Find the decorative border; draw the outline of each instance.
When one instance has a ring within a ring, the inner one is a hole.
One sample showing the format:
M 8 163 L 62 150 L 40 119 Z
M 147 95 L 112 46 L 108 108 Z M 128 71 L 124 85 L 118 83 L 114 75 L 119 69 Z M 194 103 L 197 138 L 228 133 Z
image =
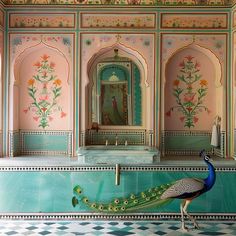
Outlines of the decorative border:
M 16 172 L 33 172 L 31 171 L 40 172 L 46 172 L 50 171 L 51 172 L 84 172 L 99 172 L 110 171 L 114 172 L 116 169 L 115 165 L 109 166 L 110 165 L 104 166 L 68 166 L 55 166 L 45 166 L 25 166 L 23 161 L 21 167 L 20 162 L 16 161 L 16 166 L 0 166 L 0 171 L 3 172 L 9 172 L 7 171 Z M 208 170 L 207 167 L 188 166 L 153 166 L 149 165 L 151 166 L 122 166 L 120 167 L 120 171 L 132 172 L 136 172 L 138 171 L 142 172 L 159 171 L 157 172 L 163 171 L 174 172 L 172 171 L 179 172 L 184 172 L 182 171 L 191 172 L 204 172 Z M 236 166 L 232 167 L 233 166 L 223 166 L 223 163 L 221 167 L 215 167 L 216 172 L 236 172 Z
M 156 23 L 157 13 L 142 13 L 124 12 L 108 12 L 110 13 L 104 12 L 93 12 L 89 13 L 85 12 L 87 13 L 81 13 L 80 16 L 80 27 L 83 28 L 107 29 L 112 28 L 112 29 L 116 28 L 121 29 L 144 29 L 142 28 L 149 29 L 155 29 L 156 27 Z M 124 16 L 121 18 L 120 20 L 120 16 Z M 145 23 L 149 24 L 151 25 L 145 25 L 147 24 Z M 127 19 L 125 17 L 126 15 Z
M 201 2 L 192 0 L 191 1 L 175 0 L 163 0 L 157 1 L 151 0 L 147 1 L 143 0 L 79 0 L 81 1 L 75 0 L 50 0 L 46 1 L 40 0 L 28 1 L 30 0 L 3 0 L 7 6 L 22 5 L 30 6 L 35 5 L 46 5 L 51 6 L 60 5 L 75 6 L 73 7 L 86 5 L 93 6 L 103 6 L 101 7 L 108 6 L 122 6 L 120 7 L 127 6 L 135 7 L 138 6 L 175 6 L 177 7 L 182 6 L 186 7 L 191 6 L 195 6 L 199 8 L 201 6 L 205 7 L 208 6 L 229 7 L 233 5 L 233 0 L 230 1 L 224 0 L 199 1 Z
M 236 27 L 236 10 L 235 10 L 232 15 L 232 26 L 235 27 Z
M 47 29 L 58 28 L 63 29 L 67 28 L 71 29 L 75 29 L 76 25 L 76 13 L 51 12 L 43 13 L 40 12 L 36 14 L 31 12 L 26 12 L 28 13 L 9 13 L 9 28 L 49 28 Z M 65 18 L 69 18 L 72 17 L 72 19 L 67 19 Z
M 227 29 L 228 27 L 228 14 L 226 13 L 211 13 L 209 12 L 205 14 L 199 13 L 187 12 L 189 13 L 161 13 L 161 28 L 166 29 Z M 211 20 L 212 26 L 208 26 L 204 24 L 205 20 L 200 18 L 208 18 L 207 21 Z M 220 14 L 222 19 L 216 19 L 220 17 Z M 192 17 L 196 17 L 196 19 L 191 19 Z M 196 24 L 198 23 L 199 25 Z
M 108 138 L 110 143 L 115 143 L 116 137 L 117 135 L 118 137 L 118 142 L 123 143 L 127 140 L 129 145 L 149 145 L 147 144 L 146 135 L 146 130 L 98 130 L 98 132 L 97 132 L 93 130 L 88 130 L 90 131 L 82 132 L 80 134 L 81 140 L 85 140 L 86 141 L 86 145 L 105 145 L 105 141 L 107 137 L 107 140 Z M 134 139 L 135 136 L 135 141 Z
M 27 131 L 21 130 L 20 133 L 21 152 L 21 156 L 22 154 L 25 155 L 65 155 L 72 156 L 72 131 Z M 58 150 L 52 151 L 48 150 L 44 151 L 45 150 L 30 151 L 25 149 L 25 145 L 24 138 L 25 135 L 46 135 L 44 134 L 55 136 L 62 135 L 67 137 L 66 142 L 67 140 L 67 150 L 65 151 L 56 151 Z
M 116 219 L 123 220 L 179 220 L 181 216 L 179 213 L 144 213 L 120 214 L 116 214 L 110 215 L 112 214 L 90 213 L 74 213 L 71 212 L 67 213 L 8 213 L 0 214 L 0 219 L 3 220 L 118 220 Z M 213 221 L 217 220 L 224 221 L 236 221 L 236 213 L 198 213 L 191 213 L 192 217 L 193 215 L 196 220 L 206 220 Z
M 20 135 L 19 131 L 9 131 L 9 156 L 12 157 L 22 154 L 20 152 L 21 142 Z M 15 140 L 15 136 L 18 135 L 18 144 L 16 147 Z
M 196 130 L 192 131 L 188 131 L 184 130 L 184 131 L 179 130 L 181 131 L 175 130 L 171 131 L 167 130 L 163 130 L 165 131 L 163 132 L 165 136 L 181 136 L 179 135 L 184 136 L 200 136 L 207 135 L 205 136 L 211 135 L 211 132 L 209 131 L 200 131 Z
M 199 151 L 195 151 L 184 149 L 180 150 L 173 150 L 175 151 L 169 150 L 165 150 L 164 154 L 165 152 L 165 155 L 175 156 L 173 155 L 181 155 L 188 156 L 186 155 L 195 156 L 199 154 Z M 206 152 L 207 154 L 211 154 L 211 152 L 207 151 Z
M 182 136 L 180 137 L 186 136 L 190 137 L 204 136 L 211 136 L 211 132 L 209 131 L 178 131 L 174 130 L 172 131 L 163 131 L 161 141 L 162 141 L 161 150 L 162 155 L 186 155 L 198 155 L 199 153 L 200 152 L 196 150 L 183 149 L 169 150 L 165 148 L 165 137 L 170 136 L 168 137 L 173 137 Z M 207 154 L 211 154 L 211 152 L 207 150 Z
M 221 158 L 225 157 L 225 139 L 226 133 L 225 131 L 221 131 L 220 142 L 220 148 L 214 149 L 214 152 L 217 157 L 223 157 Z

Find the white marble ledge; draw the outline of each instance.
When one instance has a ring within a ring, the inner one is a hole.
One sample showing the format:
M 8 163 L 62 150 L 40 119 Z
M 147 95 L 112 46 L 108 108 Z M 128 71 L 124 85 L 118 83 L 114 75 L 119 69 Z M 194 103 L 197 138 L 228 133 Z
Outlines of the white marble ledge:
M 62 156 L 58 157 L 52 156 L 21 156 L 19 157 L 13 157 L 9 158 L 9 157 L 0 158 L 0 167 L 27 167 L 31 166 L 36 167 L 45 167 L 49 166 L 56 167 L 67 166 L 75 167 L 80 166 L 84 167 L 89 166 L 95 166 L 100 167 L 105 166 L 116 166 L 113 163 L 109 164 L 104 163 L 98 164 L 93 163 L 89 164 L 80 163 L 77 157 L 68 157 Z M 125 164 L 120 166 L 129 166 L 140 167 L 144 166 L 157 167 L 165 166 L 163 167 L 175 167 L 173 166 L 180 167 L 206 167 L 206 164 L 198 157 L 185 157 L 182 159 L 178 157 L 173 156 L 171 157 L 161 157 L 161 161 L 156 163 L 150 164 Z M 236 168 L 236 160 L 230 159 L 217 158 L 213 158 L 212 163 L 215 167 L 229 167 Z M 116 162 L 119 164 L 119 161 Z

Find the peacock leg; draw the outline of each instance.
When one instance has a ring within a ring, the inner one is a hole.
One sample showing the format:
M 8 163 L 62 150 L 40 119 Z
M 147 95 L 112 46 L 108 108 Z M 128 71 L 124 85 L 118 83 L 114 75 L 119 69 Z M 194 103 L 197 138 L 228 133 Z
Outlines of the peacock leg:
M 186 202 L 187 201 L 183 200 L 180 205 L 181 217 L 181 229 L 184 231 L 188 231 L 188 229 L 185 225 L 184 216 L 184 207 Z
M 199 229 L 199 226 L 194 218 L 195 217 L 193 217 L 187 212 L 187 208 L 188 206 L 191 202 L 191 200 L 186 200 L 184 205 L 183 208 L 183 213 L 187 215 L 189 219 L 193 222 L 194 228 Z

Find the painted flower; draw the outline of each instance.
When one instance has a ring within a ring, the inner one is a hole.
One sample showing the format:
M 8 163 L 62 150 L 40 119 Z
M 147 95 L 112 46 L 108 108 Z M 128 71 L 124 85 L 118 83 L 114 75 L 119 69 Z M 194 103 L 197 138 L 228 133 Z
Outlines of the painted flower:
M 54 85 L 59 86 L 61 85 L 62 81 L 60 79 L 56 79 L 53 83 Z
M 47 76 L 47 71 L 44 71 L 42 77 L 46 78 Z
M 164 42 L 166 48 L 168 48 L 172 47 L 173 43 L 173 40 L 171 38 L 167 38 Z
M 54 68 L 55 67 L 55 63 L 53 62 L 50 63 L 50 68 Z
M 46 62 L 50 56 L 49 56 L 46 54 L 45 54 L 40 58 L 42 58 L 44 62 Z
M 171 115 L 171 111 L 167 111 L 169 112 L 166 112 L 166 115 L 170 117 Z
M 188 57 L 184 57 L 188 60 L 188 62 L 192 61 L 193 58 L 195 58 L 190 55 L 186 56 Z
M 48 95 L 44 95 L 46 96 L 42 96 L 38 99 L 41 101 L 44 101 L 49 100 L 49 99 Z
M 203 86 L 207 86 L 208 84 L 209 83 L 205 80 L 200 80 L 200 84 L 203 88 Z
M 184 67 L 185 66 L 185 62 L 183 61 L 179 63 L 179 67 Z
M 199 119 L 197 118 L 199 117 L 194 116 L 193 119 L 194 123 L 197 123 Z
M 61 118 L 65 117 L 67 114 L 66 113 L 62 111 L 61 114 Z
M 47 89 L 47 83 L 43 83 L 43 89 Z
M 28 85 L 31 86 L 33 86 L 35 82 L 35 80 L 33 79 L 29 79 L 28 81 Z
M 180 82 L 179 80 L 174 80 L 173 83 L 174 86 L 178 86 Z
M 199 68 L 200 67 L 200 63 L 198 62 L 196 62 L 195 65 L 195 69 Z
M 185 94 L 184 97 L 184 101 L 187 102 L 193 102 L 195 95 L 196 94 Z
M 181 117 L 179 118 L 181 122 L 183 122 L 185 118 L 186 117 Z
M 52 114 L 56 112 L 60 112 L 59 114 L 61 118 L 67 115 L 64 111 L 63 113 L 61 106 L 60 107 L 56 100 L 61 94 L 61 87 L 57 87 L 62 83 L 60 79 L 56 79 L 57 75 L 53 74 L 55 72 L 53 68 L 57 65 L 53 62 L 51 62 L 47 59 L 51 57 L 47 54 L 41 55 L 41 61 L 39 60 L 32 64 L 36 69 L 37 74 L 33 75 L 33 77 L 27 81 L 28 85 L 28 95 L 34 100 L 29 104 L 28 109 L 24 109 L 23 112 L 26 113 L 30 110 L 33 114 L 33 120 L 39 122 L 39 127 L 45 128 L 49 126 L 49 122 L 53 121 L 53 117 Z M 38 86 L 33 86 L 37 81 Z M 51 88 L 50 90 L 48 89 L 49 85 Z
M 37 62 L 32 66 L 41 67 L 42 66 L 40 62 L 39 61 Z
M 36 121 L 38 121 L 39 117 L 40 116 L 36 116 L 32 118 Z

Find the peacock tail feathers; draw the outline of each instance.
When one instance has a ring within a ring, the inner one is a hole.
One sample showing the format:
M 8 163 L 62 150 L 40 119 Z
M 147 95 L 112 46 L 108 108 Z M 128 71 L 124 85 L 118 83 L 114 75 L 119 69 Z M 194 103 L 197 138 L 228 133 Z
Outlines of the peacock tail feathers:
M 74 207 L 81 202 L 83 204 L 95 211 L 109 213 L 127 212 L 131 211 L 135 211 L 141 209 L 152 207 L 159 207 L 172 201 L 174 199 L 161 199 L 162 194 L 170 187 L 173 183 L 171 184 L 164 184 L 160 186 L 148 189 L 148 190 L 141 192 L 137 194 L 136 195 L 132 193 L 128 196 L 125 198 L 116 198 L 111 201 L 107 203 L 95 202 L 89 199 L 84 195 L 83 194 L 81 187 L 78 185 L 74 187 L 73 191 L 75 195 L 72 199 L 72 204 Z

